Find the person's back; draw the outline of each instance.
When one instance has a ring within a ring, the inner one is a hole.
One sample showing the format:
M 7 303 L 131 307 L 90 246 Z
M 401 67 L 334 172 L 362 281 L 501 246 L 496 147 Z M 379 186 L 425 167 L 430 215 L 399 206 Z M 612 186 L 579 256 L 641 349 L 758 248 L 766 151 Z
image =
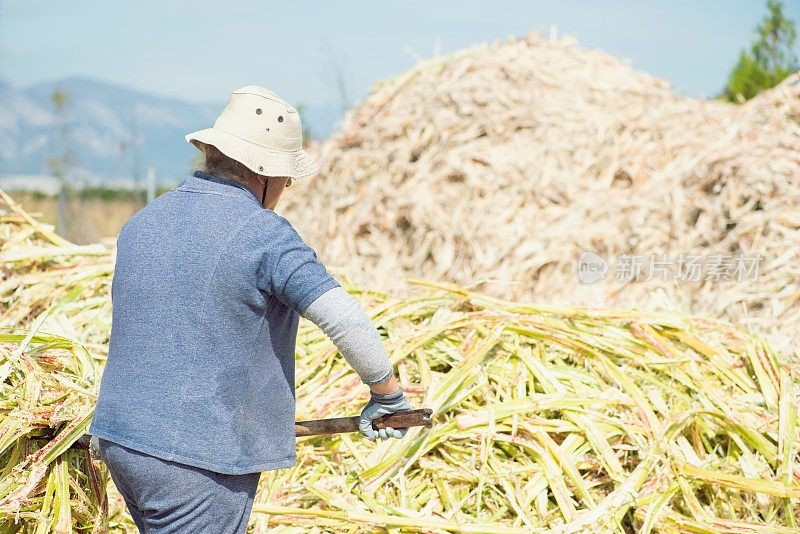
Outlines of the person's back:
M 288 466 L 295 462 L 294 425 L 294 344 L 299 312 L 320 294 L 339 285 L 316 260 L 316 256 L 283 217 L 261 207 L 250 192 L 215 180 L 198 172 L 133 216 L 118 236 L 117 263 L 112 286 L 113 320 L 107 367 L 108 379 L 103 381 L 90 433 L 163 457 L 231 475 Z

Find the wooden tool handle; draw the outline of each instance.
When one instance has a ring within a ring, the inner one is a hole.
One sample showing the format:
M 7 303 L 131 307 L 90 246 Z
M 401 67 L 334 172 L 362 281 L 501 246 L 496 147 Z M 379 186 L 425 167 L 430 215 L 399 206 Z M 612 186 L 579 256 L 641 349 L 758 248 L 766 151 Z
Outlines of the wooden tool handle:
M 344 417 L 295 422 L 296 437 L 316 435 L 355 432 L 359 431 L 359 416 Z M 413 409 L 394 413 L 382 416 L 372 421 L 373 430 L 388 427 L 395 428 L 406 428 L 414 426 L 431 426 L 432 409 Z
M 295 422 L 295 437 L 341 433 L 359 432 L 359 416 L 342 417 Z M 388 427 L 399 429 L 415 426 L 431 426 L 432 409 L 426 408 L 401 411 L 386 415 L 373 420 L 372 425 L 375 430 Z M 91 435 L 85 434 L 73 443 L 70 448 L 83 449 L 88 449 Z M 51 439 L 51 436 L 43 439 Z

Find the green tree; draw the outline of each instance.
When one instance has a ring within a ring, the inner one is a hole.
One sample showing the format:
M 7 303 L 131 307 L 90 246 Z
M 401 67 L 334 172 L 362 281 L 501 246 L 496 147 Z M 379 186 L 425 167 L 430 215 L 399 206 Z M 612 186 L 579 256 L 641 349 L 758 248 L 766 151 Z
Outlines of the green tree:
M 750 99 L 761 91 L 775 86 L 798 68 L 797 59 L 792 49 L 797 35 L 794 22 L 783 15 L 783 3 L 779 0 L 767 0 L 767 13 L 754 31 L 756 38 L 749 50 L 741 51 L 738 62 L 729 75 L 726 88 L 722 92 L 721 96 L 732 102 L 740 102 Z

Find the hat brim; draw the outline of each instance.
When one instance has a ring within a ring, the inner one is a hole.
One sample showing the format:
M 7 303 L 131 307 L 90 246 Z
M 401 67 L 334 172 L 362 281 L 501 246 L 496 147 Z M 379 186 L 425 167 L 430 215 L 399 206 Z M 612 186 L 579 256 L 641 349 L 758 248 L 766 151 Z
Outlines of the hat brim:
M 277 151 L 255 144 L 236 136 L 215 128 L 208 128 L 185 135 L 185 139 L 190 143 L 197 141 L 211 145 L 215 147 L 227 156 L 241 163 L 257 174 L 268 176 L 287 176 L 297 180 L 317 174 L 319 170 L 319 165 L 310 155 L 303 150 L 293 151 Z

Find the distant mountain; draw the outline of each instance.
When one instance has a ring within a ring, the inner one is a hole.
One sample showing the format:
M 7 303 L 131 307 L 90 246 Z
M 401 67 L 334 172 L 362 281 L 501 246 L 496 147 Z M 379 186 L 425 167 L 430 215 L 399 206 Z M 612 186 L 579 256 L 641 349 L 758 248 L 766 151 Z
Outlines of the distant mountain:
M 149 165 L 155 168 L 159 183 L 170 183 L 180 180 L 191 168 L 191 163 L 197 151 L 183 139 L 188 132 L 211 126 L 225 104 L 199 104 L 157 96 L 121 86 L 84 78 L 69 78 L 18 89 L 7 81 L 0 80 L 0 176 L 49 174 L 46 159 L 64 153 L 64 138 L 74 161 L 73 180 L 108 183 L 130 181 L 138 168 L 139 179 L 143 179 Z M 304 106 L 303 115 L 310 126 L 312 135 L 318 138 L 329 135 L 340 116 L 335 106 Z M 66 119 L 62 120 L 55 113 L 51 98 L 57 88 L 69 95 Z M 66 124 L 66 136 L 60 133 Z

